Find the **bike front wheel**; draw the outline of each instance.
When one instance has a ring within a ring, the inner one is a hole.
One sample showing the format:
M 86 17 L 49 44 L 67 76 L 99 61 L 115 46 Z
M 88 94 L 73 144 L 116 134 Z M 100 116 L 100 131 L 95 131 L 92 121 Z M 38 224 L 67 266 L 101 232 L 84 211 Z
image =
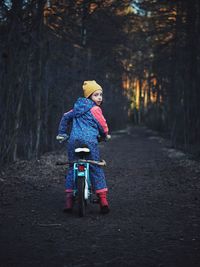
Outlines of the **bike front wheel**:
M 86 208 L 86 201 L 84 196 L 85 186 L 85 177 L 78 177 L 77 181 L 78 195 L 78 208 L 79 216 L 81 217 L 85 216 Z

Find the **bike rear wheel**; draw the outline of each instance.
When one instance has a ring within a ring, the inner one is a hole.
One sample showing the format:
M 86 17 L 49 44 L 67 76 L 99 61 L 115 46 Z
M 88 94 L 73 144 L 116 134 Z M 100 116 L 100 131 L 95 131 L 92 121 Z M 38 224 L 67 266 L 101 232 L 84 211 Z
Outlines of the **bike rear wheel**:
M 86 208 L 86 201 L 84 196 L 85 184 L 85 177 L 78 177 L 77 181 L 78 195 L 78 208 L 79 216 L 81 217 L 85 216 Z

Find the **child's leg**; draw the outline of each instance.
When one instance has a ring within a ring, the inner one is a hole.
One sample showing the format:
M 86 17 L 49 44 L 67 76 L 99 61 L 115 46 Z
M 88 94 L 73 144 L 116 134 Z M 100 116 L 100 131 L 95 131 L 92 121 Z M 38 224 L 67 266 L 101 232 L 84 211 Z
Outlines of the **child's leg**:
M 107 190 L 107 186 L 105 177 L 103 169 L 99 166 L 91 164 L 90 165 L 90 176 L 92 183 L 93 187 L 95 190 L 96 192 L 96 190 L 105 189 Z
M 73 192 L 66 192 L 66 197 L 65 206 L 63 211 L 66 212 L 72 212 L 73 204 Z
M 72 212 L 73 204 L 73 169 L 74 168 L 70 167 L 68 173 L 68 175 L 66 175 L 66 190 L 65 188 L 66 196 L 64 212 Z
M 97 195 L 99 198 L 100 203 L 100 207 L 101 213 L 105 214 L 109 212 L 110 210 L 109 211 L 109 206 L 107 198 L 107 191 L 103 191 L 106 189 L 101 189 L 103 190 L 98 190 L 96 191 Z
M 101 213 L 105 213 L 104 214 L 109 212 L 109 206 L 107 198 L 107 191 L 108 191 L 103 170 L 99 166 L 95 166 L 91 164 L 90 167 L 90 176 L 96 193 L 99 199 Z
M 99 199 L 100 205 L 100 209 L 102 213 L 108 213 L 109 211 L 109 207 L 107 197 L 107 191 L 108 191 L 107 187 L 104 173 L 103 169 L 99 166 L 98 165 L 90 164 L 90 176 L 94 190 L 96 193 Z M 90 147 L 89 147 L 91 151 L 90 155 L 90 159 L 96 160 L 99 161 L 100 159 L 98 145 L 96 144 L 90 144 Z

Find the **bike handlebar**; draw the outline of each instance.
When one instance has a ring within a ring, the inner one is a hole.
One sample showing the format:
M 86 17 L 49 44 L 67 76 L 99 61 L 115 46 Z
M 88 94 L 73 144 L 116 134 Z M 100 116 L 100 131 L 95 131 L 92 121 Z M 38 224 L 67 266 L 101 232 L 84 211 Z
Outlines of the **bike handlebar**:
M 56 140 L 60 142 L 58 143 L 61 143 L 68 140 L 69 138 L 70 137 L 66 134 L 59 134 L 56 136 Z M 97 138 L 99 142 L 104 141 L 106 142 L 110 140 L 111 139 L 111 135 L 107 134 L 109 135 L 107 135 L 104 137 L 103 137 L 99 135 Z
M 99 135 L 97 138 L 99 143 L 100 142 L 105 141 L 106 142 L 110 140 L 111 139 L 111 135 L 107 135 L 104 137 L 103 137 Z
M 71 165 L 75 163 L 87 163 L 94 164 L 100 166 L 106 166 L 106 161 L 104 160 L 99 161 L 91 160 L 79 159 L 81 160 L 74 161 L 58 162 L 60 161 L 56 162 L 56 165 Z

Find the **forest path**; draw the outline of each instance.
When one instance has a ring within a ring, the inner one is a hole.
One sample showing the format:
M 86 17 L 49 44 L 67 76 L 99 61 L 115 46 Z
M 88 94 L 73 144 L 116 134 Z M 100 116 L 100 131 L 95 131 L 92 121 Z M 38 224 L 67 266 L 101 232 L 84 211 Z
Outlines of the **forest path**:
M 34 161 L 30 162 L 22 161 L 10 166 L 8 170 L 1 174 L 0 179 L 1 200 L 0 207 L 0 267 L 30 267 L 34 266 L 51 267 L 117 266 L 157 267 L 200 267 L 200 169 L 198 164 L 188 160 L 184 155 L 169 149 L 165 141 L 144 128 L 131 128 L 126 132 L 119 132 L 115 134 L 110 142 L 101 144 L 101 154 L 108 164 L 105 170 L 109 189 L 110 214 L 104 216 L 100 214 L 98 205 L 88 205 L 86 218 L 79 218 L 76 211 L 71 215 L 64 214 L 62 210 L 64 201 L 64 167 L 54 165 L 56 160 L 66 158 L 63 153 L 51 153 L 42 157 L 40 161 Z

